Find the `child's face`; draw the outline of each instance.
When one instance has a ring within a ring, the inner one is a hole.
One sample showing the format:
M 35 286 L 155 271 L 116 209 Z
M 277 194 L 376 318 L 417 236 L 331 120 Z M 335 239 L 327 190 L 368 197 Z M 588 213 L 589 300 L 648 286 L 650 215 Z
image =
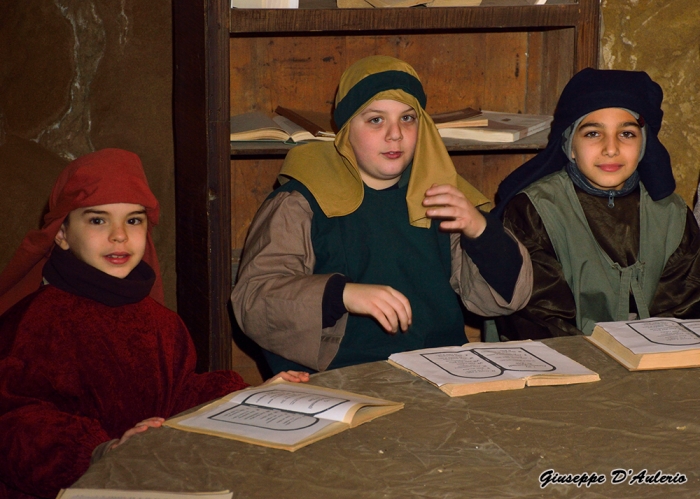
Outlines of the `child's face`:
M 56 244 L 65 250 L 69 249 L 80 260 L 114 277 L 124 278 L 136 267 L 143 257 L 145 251 L 147 238 L 147 219 L 144 207 L 138 204 L 116 203 L 76 209 L 70 212 L 66 223 L 62 225 L 55 239 Z
M 623 187 L 624 183 L 633 173 L 637 167 L 643 139 L 640 126 L 635 118 L 627 111 L 617 108 L 604 108 L 591 113 L 584 119 L 575 132 L 572 144 L 572 155 L 579 169 L 594 187 L 604 190 L 619 190 Z
M 361 176 L 365 184 L 374 189 L 383 189 L 394 185 L 413 159 L 416 145 L 419 125 L 416 111 L 406 104 L 392 100 L 374 100 L 349 122 L 349 140 L 357 160 Z

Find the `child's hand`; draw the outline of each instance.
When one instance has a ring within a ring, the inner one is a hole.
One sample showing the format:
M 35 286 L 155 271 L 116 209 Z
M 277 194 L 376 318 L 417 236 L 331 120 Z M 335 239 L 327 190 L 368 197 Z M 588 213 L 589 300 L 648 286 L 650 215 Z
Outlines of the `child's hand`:
M 405 332 L 412 323 L 412 313 L 409 301 L 403 294 L 388 286 L 378 285 L 346 283 L 343 294 L 343 301 L 346 309 L 351 313 L 370 316 L 377 320 L 384 330 L 390 333 L 395 333 L 400 329 Z
M 486 227 L 486 219 L 463 194 L 455 186 L 433 184 L 427 191 L 422 204 L 427 207 L 426 214 L 430 219 L 440 219 L 440 229 L 449 232 L 460 232 L 467 237 L 474 239 L 483 233 Z
M 161 427 L 164 421 L 164 418 L 158 417 L 152 417 L 138 423 L 132 428 L 126 431 L 119 441 L 112 445 L 109 450 L 112 450 L 124 443 L 133 436 L 137 434 L 145 431 L 150 427 L 156 428 Z
M 289 382 L 309 382 L 309 373 L 301 371 L 289 371 L 284 371 L 279 373 L 273 377 L 264 382 L 263 385 L 271 382 L 277 379 L 282 379 Z

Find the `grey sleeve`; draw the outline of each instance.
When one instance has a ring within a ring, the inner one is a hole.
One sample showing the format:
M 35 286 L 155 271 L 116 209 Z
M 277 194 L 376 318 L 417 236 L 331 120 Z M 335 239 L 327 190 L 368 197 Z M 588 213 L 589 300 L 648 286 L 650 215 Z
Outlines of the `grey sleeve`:
M 238 279 L 231 295 L 233 310 L 240 327 L 246 334 L 263 348 L 298 363 L 319 371 L 326 369 L 336 354 L 345 330 L 347 314 L 342 317 L 332 327 L 322 328 L 322 303 L 325 287 L 332 274 L 313 275 L 315 260 L 311 238 L 311 225 L 313 213 L 306 200 L 299 192 L 283 192 L 265 201 L 252 222 L 241 260 Z
M 507 301 L 496 291 L 492 288 L 480 273 L 478 268 L 462 248 L 459 234 L 452 234 L 451 238 L 452 250 L 452 276 L 450 281 L 453 288 L 460 296 L 467 309 L 479 315 L 489 317 L 507 315 L 523 308 L 527 303 L 532 293 L 533 277 L 531 260 L 527 250 L 506 228 L 506 233 L 517 243 L 519 252 L 522 258 L 522 262 L 511 300 Z

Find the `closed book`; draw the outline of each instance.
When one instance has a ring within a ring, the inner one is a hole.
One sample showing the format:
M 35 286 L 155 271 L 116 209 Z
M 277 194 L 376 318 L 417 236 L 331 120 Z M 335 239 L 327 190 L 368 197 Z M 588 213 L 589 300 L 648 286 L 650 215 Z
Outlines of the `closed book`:
M 488 111 L 482 111 L 482 116 L 488 120 L 488 125 L 484 127 L 464 128 L 445 128 L 438 131 L 443 138 L 466 139 L 487 142 L 501 143 L 514 142 L 547 129 L 550 127 L 553 117 L 549 115 L 542 115 L 507 113 Z

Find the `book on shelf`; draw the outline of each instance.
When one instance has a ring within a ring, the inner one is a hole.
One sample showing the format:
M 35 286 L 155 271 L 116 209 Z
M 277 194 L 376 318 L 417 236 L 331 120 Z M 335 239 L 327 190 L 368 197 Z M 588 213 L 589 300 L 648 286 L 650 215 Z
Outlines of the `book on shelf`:
M 336 0 L 336 4 L 338 8 L 400 8 L 413 7 L 426 4 L 432 0 Z
M 426 7 L 455 7 L 474 6 L 478 6 L 482 4 L 482 0 L 433 0 L 426 3 Z
M 642 320 L 630 321 L 602 322 L 597 323 L 591 335 L 585 338 L 616 360 L 630 371 L 700 367 L 700 319 L 683 320 L 672 318 L 651 318 Z
M 333 137 L 317 136 L 283 116 L 277 115 L 270 117 L 263 113 L 258 111 L 254 111 L 230 117 L 230 141 L 267 141 L 298 142 L 318 140 L 333 140 Z
M 231 0 L 231 8 L 250 9 L 295 9 L 299 8 L 299 0 Z
M 430 116 L 438 129 L 451 128 L 480 127 L 488 126 L 488 118 L 484 117 L 481 111 L 467 107 L 463 109 L 434 114 Z
M 518 6 L 539 5 L 543 5 L 549 3 L 570 3 L 570 0 L 564 0 L 563 2 L 560 0 L 494 0 L 482 0 L 481 3 L 482 6 Z
M 336 5 L 338 9 L 357 8 L 375 8 L 372 4 L 365 0 L 336 0 Z
M 393 354 L 389 358 L 388 362 L 396 367 L 403 369 L 431 383 L 450 396 L 454 397 L 486 392 L 519 389 L 527 386 L 564 385 L 599 381 L 599 375 L 541 342 L 527 340 L 501 343 L 468 343 L 462 346 L 440 347 Z
M 166 420 L 165 425 L 182 430 L 217 436 L 268 447 L 292 451 L 403 408 L 404 404 L 334 389 L 277 380 L 272 383 L 235 392 L 207 405 L 192 413 Z
M 337 8 L 364 8 L 411 7 L 421 5 L 428 7 L 454 7 L 477 6 L 518 6 L 541 5 L 549 3 L 568 3 L 570 0 L 337 0 Z
M 548 129 L 552 121 L 553 117 L 549 115 L 538 115 L 496 112 L 483 110 L 481 115 L 488 120 L 488 125 L 483 127 L 463 128 L 447 128 L 439 129 L 439 133 L 443 138 L 466 139 L 487 142 L 514 142 Z
M 286 118 L 312 134 L 316 140 L 332 140 L 336 137 L 333 129 L 331 115 L 329 113 L 298 109 L 292 109 L 280 106 L 276 106 L 275 113 Z
M 173 492 L 142 490 L 97 489 L 76 488 L 61 489 L 56 499 L 195 499 L 232 499 L 233 493 L 227 490 L 219 492 Z

